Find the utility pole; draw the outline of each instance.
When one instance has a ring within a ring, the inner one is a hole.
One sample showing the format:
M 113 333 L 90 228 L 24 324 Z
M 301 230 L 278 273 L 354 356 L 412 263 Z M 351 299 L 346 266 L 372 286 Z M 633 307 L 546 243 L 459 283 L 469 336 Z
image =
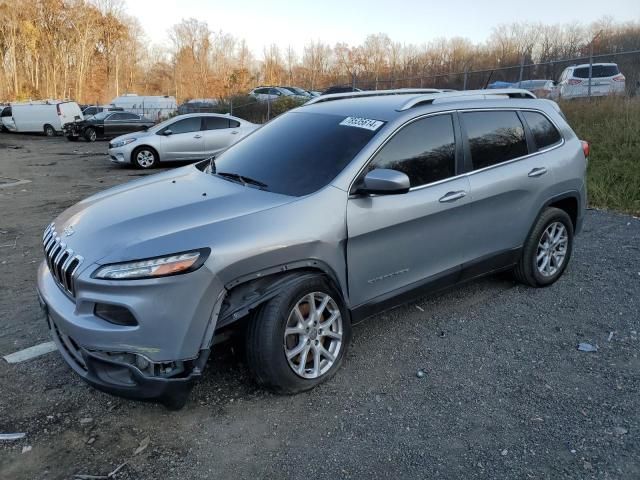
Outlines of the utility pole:
M 604 32 L 601 29 L 592 39 L 589 45 L 589 67 L 588 90 L 588 95 L 589 101 L 591 101 L 592 95 L 592 81 L 593 59 L 593 47 L 594 43 L 600 36 Z

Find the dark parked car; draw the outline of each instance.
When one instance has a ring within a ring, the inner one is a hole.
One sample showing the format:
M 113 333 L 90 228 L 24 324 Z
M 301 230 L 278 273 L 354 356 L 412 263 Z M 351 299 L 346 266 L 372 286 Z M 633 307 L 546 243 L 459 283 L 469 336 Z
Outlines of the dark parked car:
M 136 131 L 146 130 L 156 123 L 145 117 L 129 112 L 118 112 L 104 111 L 84 120 L 65 124 L 63 128 L 64 135 L 71 141 L 75 141 L 81 136 L 87 140 L 92 142 L 100 138 L 104 139 L 108 139 Z
M 339 85 L 335 86 L 332 86 L 328 88 L 324 91 L 322 93 L 323 95 L 341 93 L 358 92 L 363 90 L 356 88 L 355 88 L 350 85 Z

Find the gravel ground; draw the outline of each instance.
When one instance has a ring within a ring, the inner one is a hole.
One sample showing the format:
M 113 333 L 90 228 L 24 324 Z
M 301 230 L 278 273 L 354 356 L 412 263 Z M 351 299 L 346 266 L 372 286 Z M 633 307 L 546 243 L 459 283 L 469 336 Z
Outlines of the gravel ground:
M 640 341 L 640 220 L 605 211 L 589 211 L 569 268 L 561 281 L 546 289 L 532 289 L 517 285 L 506 275 L 479 280 L 434 298 L 424 299 L 377 316 L 354 328 L 354 338 L 344 368 L 329 382 L 305 394 L 286 397 L 269 394 L 254 385 L 240 355 L 231 344 L 220 345 L 185 409 L 172 413 L 157 405 L 122 400 L 93 390 L 73 374 L 56 352 L 17 365 L 0 361 L 0 433 L 27 432 L 25 439 L 0 443 L 0 479 L 73 479 L 76 474 L 106 475 L 124 463 L 115 479 L 284 478 L 384 478 L 523 479 L 527 478 L 640 479 Z M 146 173 L 112 166 L 106 159 L 106 143 L 69 143 L 65 140 L 0 134 L 0 357 L 49 339 L 34 292 L 42 229 L 58 212 L 92 193 Z M 576 350 L 579 341 L 598 345 L 598 352 L 588 353 Z M 9 179 L 31 181 L 9 186 Z

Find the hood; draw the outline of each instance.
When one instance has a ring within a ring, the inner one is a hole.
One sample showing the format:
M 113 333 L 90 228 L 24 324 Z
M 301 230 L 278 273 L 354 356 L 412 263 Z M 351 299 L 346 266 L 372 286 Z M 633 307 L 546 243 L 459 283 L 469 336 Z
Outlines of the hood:
M 275 207 L 295 200 L 295 198 L 248 187 L 204 173 L 194 166 L 188 166 L 137 180 L 102 192 L 82 201 L 63 212 L 55 221 L 55 229 L 69 248 L 83 257 L 85 266 L 95 263 L 110 263 L 151 257 L 208 246 L 206 230 L 216 228 L 216 224 L 235 218 Z
M 133 138 L 137 139 L 149 136 L 154 134 L 154 133 L 148 130 L 141 130 L 133 132 L 113 138 L 110 143 L 114 143 L 114 142 L 131 138 Z

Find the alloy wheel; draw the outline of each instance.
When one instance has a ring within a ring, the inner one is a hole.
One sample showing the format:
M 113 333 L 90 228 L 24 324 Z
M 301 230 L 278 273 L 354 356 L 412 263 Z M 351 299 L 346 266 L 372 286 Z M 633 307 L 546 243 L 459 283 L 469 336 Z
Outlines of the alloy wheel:
M 284 350 L 289 366 L 298 376 L 308 379 L 315 379 L 327 373 L 338 359 L 343 343 L 343 323 L 340 309 L 330 295 L 323 292 L 312 292 L 297 301 L 289 314 L 284 334 Z
M 137 153 L 136 157 L 136 161 L 140 167 L 144 168 L 148 168 L 152 166 L 155 162 L 155 156 L 151 151 L 147 150 L 142 150 Z
M 536 251 L 536 267 L 539 273 L 545 277 L 550 277 L 556 274 L 561 268 L 565 260 L 567 253 L 569 238 L 567 230 L 563 223 L 559 222 L 552 222 L 544 231 L 539 241 Z

